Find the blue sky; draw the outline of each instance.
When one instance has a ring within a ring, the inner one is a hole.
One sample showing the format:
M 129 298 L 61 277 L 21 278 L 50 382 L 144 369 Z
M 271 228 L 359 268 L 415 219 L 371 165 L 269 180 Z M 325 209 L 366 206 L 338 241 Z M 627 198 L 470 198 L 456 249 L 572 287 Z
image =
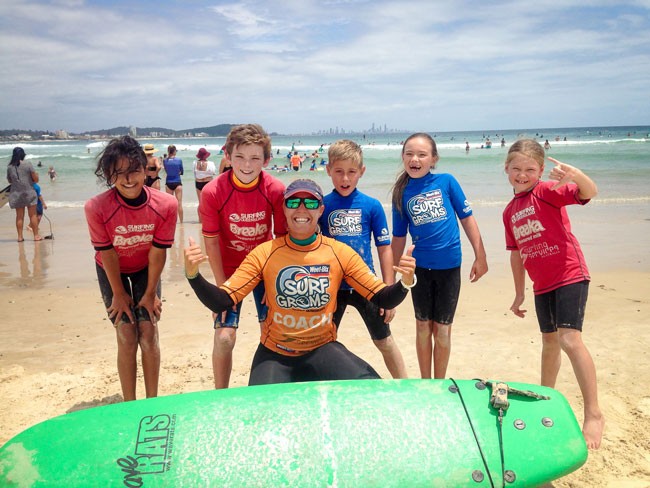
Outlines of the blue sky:
M 48 1 L 0 1 L 0 129 L 63 129 L 76 132 L 126 125 L 180 129 L 228 123 L 259 122 L 269 131 L 284 133 L 309 133 L 332 127 L 362 131 L 374 124 L 396 129 L 437 131 L 650 124 L 650 0 L 612 2 L 583 0 L 521 2 L 334 0 L 235 1 L 95 1 L 70 0 Z

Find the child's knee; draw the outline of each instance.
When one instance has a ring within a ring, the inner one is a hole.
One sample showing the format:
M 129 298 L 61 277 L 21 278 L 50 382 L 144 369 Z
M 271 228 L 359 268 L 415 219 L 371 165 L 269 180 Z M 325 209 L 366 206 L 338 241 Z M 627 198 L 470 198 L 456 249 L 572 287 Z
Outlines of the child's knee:
M 581 350 L 585 347 L 582 341 L 582 337 L 580 331 L 572 329 L 562 329 L 559 333 L 559 342 L 560 346 L 564 352 L 570 355 L 575 352 Z
M 214 342 L 214 347 L 215 351 L 225 352 L 229 352 L 233 350 L 235 345 L 236 339 L 236 329 L 227 327 L 223 327 L 215 329 Z
M 436 345 L 444 347 L 449 347 L 451 342 L 451 325 L 439 324 L 436 323 L 434 330 L 434 337 Z
M 138 340 L 137 336 L 129 334 L 118 334 L 117 336 L 118 348 L 122 351 L 131 354 L 136 354 L 138 347 Z
M 433 321 L 416 320 L 416 332 L 419 334 L 431 334 L 433 331 Z
M 378 350 L 383 353 L 390 352 L 394 348 L 395 344 L 394 340 L 393 340 L 392 336 L 385 337 L 387 338 L 373 340 L 374 343 Z
M 147 328 L 143 328 L 140 330 L 139 341 L 138 341 L 141 348 L 145 353 L 159 347 L 159 343 L 157 330 L 154 325 Z

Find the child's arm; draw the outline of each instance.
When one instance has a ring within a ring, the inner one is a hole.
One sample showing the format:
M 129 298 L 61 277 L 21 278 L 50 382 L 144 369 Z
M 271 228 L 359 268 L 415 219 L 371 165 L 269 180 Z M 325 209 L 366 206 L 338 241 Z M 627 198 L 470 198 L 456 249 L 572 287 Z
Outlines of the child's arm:
M 488 271 L 488 267 L 485 250 L 480 232 L 476 220 L 473 215 L 468 216 L 460 221 L 473 249 L 475 257 L 470 274 L 470 282 L 476 282 Z
M 378 255 L 382 277 L 382 281 L 387 284 L 393 284 L 395 280 L 393 269 L 394 261 L 392 249 L 392 246 L 388 245 L 384 245 L 377 248 Z
M 595 197 L 598 191 L 595 182 L 579 169 L 570 165 L 561 162 L 553 158 L 549 157 L 548 159 L 555 164 L 549 175 L 550 179 L 558 181 L 552 188 L 554 190 L 570 182 L 574 182 L 578 187 L 579 191 L 578 196 L 581 200 L 588 200 Z
M 393 266 L 394 260 L 391 246 L 387 245 L 384 245 L 377 248 L 378 255 L 382 277 L 382 279 L 386 284 L 390 285 L 395 282 L 395 274 L 393 270 Z M 393 318 L 395 314 L 395 309 L 380 309 L 380 313 L 384 318 L 384 322 L 388 324 Z
M 227 280 L 225 274 L 223 267 L 219 241 L 220 237 L 215 237 L 204 238 L 207 257 L 209 261 L 210 267 L 213 273 L 217 287 Z
M 107 310 L 111 319 L 115 318 L 114 323 L 118 324 L 125 313 L 132 324 L 136 323 L 132 312 L 132 308 L 134 304 L 131 296 L 126 291 L 122 283 L 119 262 L 119 257 L 117 253 L 114 249 L 101 251 L 102 264 L 108 278 L 113 294 L 112 302 L 110 306 Z
M 224 283 L 227 279 L 224 271 L 219 241 L 220 237 L 218 236 L 211 238 L 206 238 L 204 239 L 206 250 L 207 258 L 214 276 L 216 285 L 218 286 Z M 221 321 L 225 321 L 226 317 L 225 312 L 221 317 Z
M 523 318 L 527 310 L 519 308 L 524 303 L 525 295 L 525 270 L 519 250 L 513 250 L 511 253 L 510 260 L 515 288 L 515 297 L 510 309 L 516 316 Z
M 191 236 L 188 240 L 189 245 L 184 250 L 185 275 L 200 301 L 215 314 L 222 313 L 228 308 L 236 305 L 227 292 L 210 283 L 203 277 L 199 274 L 199 265 L 209 258 L 202 253 L 200 246 L 196 244 Z
M 47 209 L 47 205 L 42 196 L 43 195 L 39 195 L 39 200 L 40 200 L 43 207 L 43 209 Z
M 394 265 L 398 265 L 400 259 L 404 252 L 405 247 L 406 243 L 406 236 L 400 237 L 393 236 L 391 243 L 391 247 Z M 395 274 L 393 271 L 393 283 L 395 279 Z
M 148 272 L 147 287 L 142 297 L 137 306 L 145 308 L 148 313 L 153 325 L 156 325 L 156 322 L 160 317 L 162 305 L 161 299 L 157 296 L 157 285 L 160 279 L 166 260 L 166 249 L 151 246 L 148 256 Z

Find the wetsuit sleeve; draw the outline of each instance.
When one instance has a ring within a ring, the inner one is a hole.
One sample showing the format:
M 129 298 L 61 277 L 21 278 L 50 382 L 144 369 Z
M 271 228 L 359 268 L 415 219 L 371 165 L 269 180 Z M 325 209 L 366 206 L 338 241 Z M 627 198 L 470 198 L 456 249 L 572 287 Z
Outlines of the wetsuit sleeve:
M 370 301 L 381 308 L 390 309 L 397 307 L 404 299 L 408 295 L 408 290 L 402 286 L 401 280 L 398 280 L 395 284 L 386 286 L 373 296 Z
M 188 279 L 189 282 L 196 295 L 202 303 L 214 313 L 220 313 L 234 305 L 234 302 L 227 292 L 211 283 L 208 282 L 200 273 L 196 278 Z

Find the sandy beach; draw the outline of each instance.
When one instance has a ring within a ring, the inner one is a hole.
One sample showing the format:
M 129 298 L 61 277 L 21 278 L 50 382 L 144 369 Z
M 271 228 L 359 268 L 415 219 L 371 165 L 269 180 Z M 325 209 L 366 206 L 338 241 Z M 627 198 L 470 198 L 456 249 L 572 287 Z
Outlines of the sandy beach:
M 43 235 L 54 234 L 54 239 L 38 242 L 15 243 L 14 213 L 6 207 L 0 210 L 0 280 L 2 321 L 0 331 L 0 444 L 32 425 L 66 412 L 122 401 L 115 362 L 116 349 L 114 332 L 104 313 L 94 273 L 93 255 L 81 209 L 57 208 L 47 212 L 54 225 L 52 231 L 44 220 Z M 650 207 L 646 202 L 635 205 L 603 206 L 595 203 L 571 213 L 575 232 L 584 249 L 592 277 L 583 337 L 596 363 L 601 407 L 607 422 L 601 449 L 590 453 L 585 466 L 548 487 L 650 487 L 650 304 L 650 260 L 647 252 L 650 242 Z M 501 207 L 475 209 L 488 253 L 490 272 L 475 285 L 467 281 L 468 269 L 463 270 L 464 281 L 454 327 L 449 376 L 460 379 L 481 378 L 538 383 L 541 339 L 533 309 L 532 292 L 527 297 L 528 316 L 522 320 L 509 313 L 513 290 L 500 217 Z M 199 224 L 193 221 L 178 226 L 176 244 L 169 253 L 163 277 L 163 317 L 160 323 L 161 356 L 160 395 L 206 390 L 212 387 L 211 363 L 212 333 L 208 311 L 199 304 L 182 274 L 182 243 L 200 234 Z M 259 338 L 252 302 L 248 298 L 239 331 L 231 386 L 240 387 L 247 385 L 249 365 Z M 340 340 L 388 378 L 388 373 L 356 310 L 349 310 L 341 326 Z M 410 377 L 419 376 L 414 343 L 415 329 L 410 297 L 399 308 L 391 329 L 403 353 Z M 578 420 L 582 424 L 582 399 L 566 356 L 556 386 L 571 403 Z M 471 263 L 469 249 L 465 249 L 464 267 Z M 138 396 L 143 397 L 143 385 L 140 379 Z

